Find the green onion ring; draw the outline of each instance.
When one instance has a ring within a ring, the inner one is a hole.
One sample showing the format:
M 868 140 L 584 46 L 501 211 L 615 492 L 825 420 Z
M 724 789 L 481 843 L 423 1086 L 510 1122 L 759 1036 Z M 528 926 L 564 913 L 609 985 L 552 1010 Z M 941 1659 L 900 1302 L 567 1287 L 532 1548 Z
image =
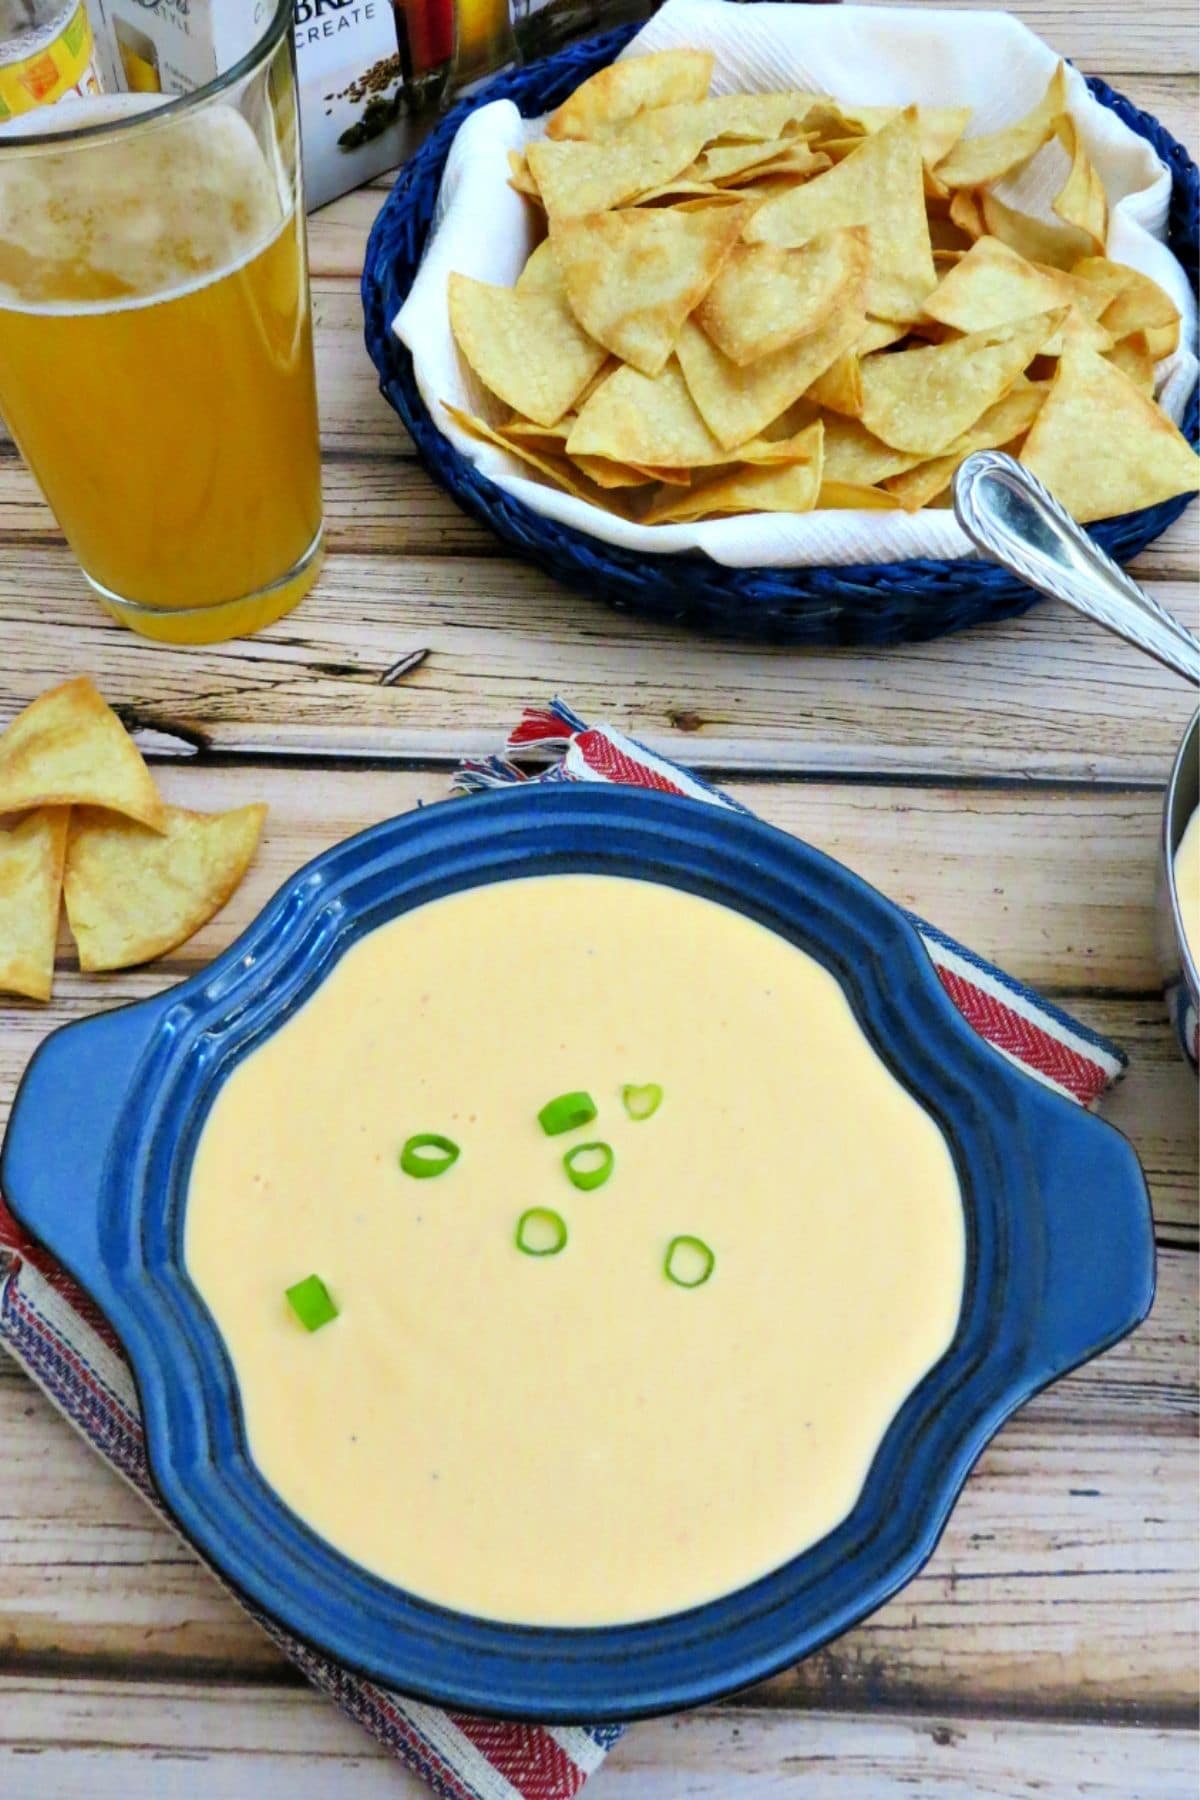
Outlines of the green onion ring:
M 589 1124 L 597 1117 L 597 1109 L 591 1096 L 582 1090 L 562 1094 L 548 1101 L 538 1113 L 538 1121 L 544 1133 L 549 1136 L 556 1136 Z
M 421 1133 L 408 1138 L 401 1151 L 399 1160 L 402 1171 L 417 1179 L 434 1178 L 446 1172 L 459 1158 L 460 1148 L 452 1139 L 436 1133 Z
M 575 1187 L 583 1191 L 590 1191 L 600 1187 L 609 1179 L 616 1161 L 611 1146 L 601 1141 L 576 1145 L 563 1156 L 562 1161 L 568 1178 Z M 597 1154 L 601 1157 L 599 1163 L 592 1168 L 579 1166 L 580 1162 Z
M 622 1103 L 629 1118 L 636 1122 L 647 1120 L 657 1111 L 662 1102 L 664 1090 L 659 1083 L 625 1084 L 621 1091 Z
M 534 1258 L 556 1255 L 564 1249 L 568 1240 L 567 1226 L 561 1215 L 550 1209 L 538 1207 L 526 1210 L 518 1220 L 514 1241 L 519 1251 Z M 537 1241 L 546 1233 L 550 1234 L 543 1242 Z
M 315 1273 L 285 1289 L 285 1297 L 297 1317 L 309 1332 L 315 1331 L 339 1316 L 339 1311 L 323 1281 Z
M 684 1234 L 673 1238 L 668 1245 L 663 1264 L 663 1272 L 672 1283 L 683 1288 L 696 1288 L 708 1281 L 715 1267 L 715 1254 L 704 1241 L 693 1235 Z M 675 1264 L 681 1260 L 683 1270 L 692 1269 L 692 1278 L 687 1278 Z

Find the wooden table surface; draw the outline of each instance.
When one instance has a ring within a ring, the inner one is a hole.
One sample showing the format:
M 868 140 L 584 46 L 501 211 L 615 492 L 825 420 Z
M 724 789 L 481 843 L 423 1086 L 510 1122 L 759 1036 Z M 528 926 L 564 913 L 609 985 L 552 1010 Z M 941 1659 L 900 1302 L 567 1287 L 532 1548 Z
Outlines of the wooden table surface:
M 1132 1071 L 1104 1110 L 1135 1141 L 1152 1185 L 1159 1240 L 1159 1298 L 1136 1336 L 1024 1408 L 981 1459 L 931 1563 L 895 1601 L 825 1651 L 732 1703 L 631 1729 L 595 1783 L 612 1800 L 1019 1796 L 1183 1797 L 1195 1794 L 1197 1091 L 1170 1038 L 1158 991 L 1151 917 L 1162 785 L 1193 699 L 1174 677 L 1056 609 L 916 649 L 810 654 L 717 644 L 615 615 L 512 560 L 428 481 L 378 391 L 362 345 L 357 280 L 366 232 L 383 195 L 377 187 L 348 196 L 311 220 L 330 556 L 318 589 L 297 613 L 255 640 L 178 652 L 144 644 L 100 615 L 13 447 L 0 440 L 0 723 L 64 674 L 90 670 L 129 723 L 184 731 L 200 754 L 155 767 L 169 799 L 207 809 L 264 797 L 272 807 L 258 864 L 227 909 L 179 953 L 143 972 L 81 980 L 64 941 L 52 1006 L 0 1003 L 0 1121 L 31 1050 L 50 1027 L 183 978 L 235 936 L 279 881 L 313 853 L 363 825 L 442 795 L 462 753 L 495 748 L 524 705 L 560 692 L 585 714 L 614 721 L 719 779 L 768 819 L 811 840 L 1130 1048 Z M 306 1687 L 195 1561 L 0 1356 L 0 1793 L 14 1800 L 317 1800 L 425 1794 L 358 1729 Z M 1196 149 L 1195 7 L 1180 0 L 1140 9 L 1120 0 L 1027 0 L 1022 16 L 1085 71 L 1102 75 Z M 1146 585 L 1194 627 L 1197 507 L 1135 565 Z M 410 652 L 424 657 L 396 686 L 380 677 Z

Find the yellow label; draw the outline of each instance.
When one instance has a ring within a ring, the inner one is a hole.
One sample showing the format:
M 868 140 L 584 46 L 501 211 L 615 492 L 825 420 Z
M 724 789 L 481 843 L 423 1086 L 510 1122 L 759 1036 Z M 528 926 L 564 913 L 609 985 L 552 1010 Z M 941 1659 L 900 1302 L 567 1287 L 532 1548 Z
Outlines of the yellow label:
M 89 84 L 94 87 L 92 72 L 93 39 L 83 0 L 42 40 L 35 40 L 27 53 L 24 49 L 17 60 L 0 63 L 0 122 L 28 112 L 39 106 L 53 104 L 70 92 Z

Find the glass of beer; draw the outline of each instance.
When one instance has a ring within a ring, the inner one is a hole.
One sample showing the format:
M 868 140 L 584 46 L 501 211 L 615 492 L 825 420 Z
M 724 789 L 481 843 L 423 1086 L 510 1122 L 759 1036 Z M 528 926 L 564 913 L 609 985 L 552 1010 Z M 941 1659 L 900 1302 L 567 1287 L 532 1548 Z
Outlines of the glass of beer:
M 294 608 L 316 580 L 322 552 L 322 506 L 290 0 L 277 0 L 265 30 L 249 21 L 261 8 L 237 8 L 245 23 L 238 61 L 206 85 L 176 97 L 145 91 L 73 100 L 25 115 L 0 130 L 0 414 L 41 485 L 91 586 L 112 617 L 146 636 L 178 643 L 211 642 L 253 632 Z

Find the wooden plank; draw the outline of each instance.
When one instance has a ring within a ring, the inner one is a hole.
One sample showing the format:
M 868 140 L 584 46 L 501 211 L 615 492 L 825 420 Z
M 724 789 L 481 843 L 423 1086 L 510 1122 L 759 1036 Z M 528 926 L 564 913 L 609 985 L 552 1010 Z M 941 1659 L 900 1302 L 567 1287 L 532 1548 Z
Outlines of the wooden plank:
M 1197 67 L 1197 53 L 1191 16 L 1184 0 L 1173 0 L 1141 15 L 1122 7 L 1119 0 L 1102 0 L 1094 9 L 1079 5 L 1072 0 L 1026 0 L 1010 9 L 1060 54 L 1073 60 L 1088 74 L 1112 75 L 1114 82 L 1121 71 L 1133 70 L 1158 74 L 1195 74 Z M 978 10 L 979 0 L 947 0 L 955 10 Z
M 1065 1716 L 1184 1717 L 1194 1697 L 1196 1547 L 1193 1516 L 1197 1461 L 1194 1439 L 1197 1259 L 1191 1252 L 1166 1251 L 1160 1256 L 1159 1293 L 1152 1316 L 1133 1337 L 1033 1401 L 1006 1426 L 974 1471 L 931 1563 L 892 1603 L 828 1649 L 758 1690 L 761 1701 L 778 1706 L 969 1708 Z M 282 1674 L 277 1653 L 168 1530 L 51 1411 L 48 1403 L 0 1355 L 0 1631 L 9 1668 L 110 1669 L 115 1663 L 148 1673 Z
M 807 1800 L 875 1800 L 894 1785 L 913 1800 L 983 1800 L 1034 1790 L 1055 1800 L 1178 1800 L 1192 1765 L 1193 1742 L 1181 1731 L 932 1718 L 915 1720 L 824 1715 L 764 1716 L 740 1706 L 727 1706 L 633 1726 L 604 1765 L 603 1793 L 622 1800 L 749 1800 L 795 1793 Z M 329 1703 L 307 1694 L 250 1688 L 79 1682 L 68 1686 L 11 1679 L 0 1685 L 0 1787 L 17 1797 L 53 1794 L 55 1800 L 158 1800 L 168 1787 L 173 1800 L 325 1800 L 419 1800 L 430 1792 Z
M 795 652 L 747 645 L 717 645 L 689 633 L 616 614 L 520 564 L 467 557 L 331 556 L 317 590 L 299 611 L 256 638 L 171 655 L 113 625 L 96 606 L 66 550 L 40 549 L 32 579 L 28 547 L 0 547 L 0 723 L 46 687 L 51 671 L 91 670 L 108 697 L 137 721 L 176 725 L 225 751 L 339 751 L 448 761 L 498 749 L 523 708 L 562 693 L 587 717 L 606 718 L 666 752 L 707 768 L 864 775 L 1162 783 L 1194 701 L 1182 683 L 1144 656 L 1056 606 L 1041 606 L 1024 619 L 898 651 Z M 1154 591 L 1189 623 L 1198 617 L 1195 585 L 1163 582 Z M 397 687 L 379 685 L 396 658 L 419 650 L 427 656 Z
M 356 278 L 362 270 L 368 235 L 392 182 L 386 176 L 378 182 L 341 197 L 310 216 L 308 237 L 310 269 L 315 277 L 340 276 Z M 1179 69 L 1177 62 L 1161 73 L 1126 73 L 1126 68 L 1140 69 L 1142 65 L 1130 56 L 1117 71 L 1094 60 L 1086 61 L 1065 41 L 1049 38 L 1054 47 L 1077 60 L 1087 73 L 1105 73 L 1109 83 L 1140 109 L 1156 118 L 1170 133 L 1194 151 L 1197 143 L 1196 116 L 1197 85 L 1195 76 Z M 1126 13 L 1116 45 L 1124 52 Z M 1035 10 L 1025 7 L 1021 15 L 1032 25 Z M 1080 22 L 1077 15 L 1067 36 L 1075 38 Z

